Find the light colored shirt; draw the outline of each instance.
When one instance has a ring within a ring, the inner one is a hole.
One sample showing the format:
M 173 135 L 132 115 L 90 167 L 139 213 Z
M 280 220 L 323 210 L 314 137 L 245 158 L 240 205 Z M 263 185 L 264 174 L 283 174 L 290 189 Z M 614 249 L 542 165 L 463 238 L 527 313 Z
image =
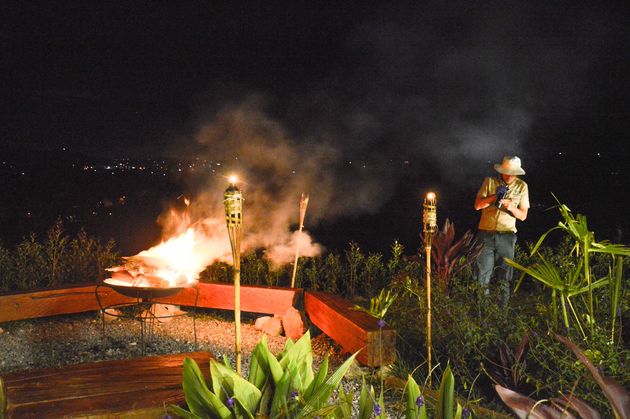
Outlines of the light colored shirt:
M 478 230 L 506 232 L 516 232 L 516 218 L 504 208 L 498 208 L 493 204 L 482 209 Z M 504 199 L 511 199 L 514 204 L 519 208 L 530 208 L 528 186 L 521 178 L 516 178 L 512 184 L 508 186 L 508 191 Z M 485 198 L 495 194 L 496 190 L 499 185 L 506 185 L 499 175 L 495 177 L 486 177 L 482 185 L 477 194 L 478 197 Z

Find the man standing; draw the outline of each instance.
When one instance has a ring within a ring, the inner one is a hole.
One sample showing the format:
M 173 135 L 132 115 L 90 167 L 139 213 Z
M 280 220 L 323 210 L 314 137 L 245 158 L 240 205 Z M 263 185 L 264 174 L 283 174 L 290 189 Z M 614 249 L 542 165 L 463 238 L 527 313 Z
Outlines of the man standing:
M 516 220 L 525 221 L 530 205 L 527 184 L 516 176 L 526 174 L 521 165 L 520 157 L 513 156 L 505 156 L 501 164 L 493 165 L 499 176 L 493 177 L 486 177 L 476 196 L 474 208 L 482 211 L 478 229 L 477 241 L 483 244 L 481 253 L 475 263 L 475 275 L 487 296 L 489 292 L 489 284 L 493 275 L 498 283 L 501 293 L 501 304 L 504 308 L 508 304 L 513 268 L 506 263 L 504 258 L 513 259 L 516 240 Z

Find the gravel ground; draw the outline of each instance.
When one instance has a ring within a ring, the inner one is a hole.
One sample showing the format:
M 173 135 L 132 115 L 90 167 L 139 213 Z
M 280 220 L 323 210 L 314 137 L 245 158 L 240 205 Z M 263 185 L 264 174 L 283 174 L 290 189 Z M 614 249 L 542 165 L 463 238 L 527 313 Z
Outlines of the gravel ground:
M 194 319 L 190 316 L 180 316 L 154 323 L 152 335 L 145 334 L 143 356 L 140 322 L 134 320 L 107 316 L 104 326 L 100 317 L 94 313 L 86 313 L 12 322 L 0 324 L 0 374 L 12 372 L 105 360 L 128 359 L 144 356 L 200 351 L 208 351 L 218 360 L 225 354 L 234 364 L 234 323 L 224 315 L 209 312 L 197 313 Z M 329 356 L 331 364 L 328 371 L 333 371 L 345 358 L 336 344 L 323 333 L 312 338 L 315 370 L 325 356 Z M 247 373 L 250 360 L 249 355 L 264 334 L 253 326 L 254 317 L 243 317 L 241 330 L 242 360 L 243 374 Z M 357 401 L 361 383 L 361 375 L 372 371 L 355 365 L 351 369 L 343 383 L 345 391 L 355 393 Z M 269 348 L 275 354 L 281 352 L 287 340 L 282 336 L 267 336 Z M 400 417 L 395 413 L 398 397 L 392 395 L 386 403 L 387 417 Z M 197 340 L 195 344 L 193 330 L 196 330 Z

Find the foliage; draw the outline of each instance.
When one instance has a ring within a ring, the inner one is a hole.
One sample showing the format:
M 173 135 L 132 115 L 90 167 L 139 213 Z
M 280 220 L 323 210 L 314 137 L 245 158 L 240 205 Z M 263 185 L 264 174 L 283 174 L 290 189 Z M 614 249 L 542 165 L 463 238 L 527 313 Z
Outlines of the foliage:
M 601 417 L 597 411 L 575 395 L 573 391 L 551 399 L 551 405 L 543 405 L 532 399 L 497 385 L 496 390 L 503 401 L 521 418 L 530 417 L 559 417 L 569 409 L 575 410 L 584 419 Z M 585 353 L 580 350 L 573 342 L 562 336 L 555 334 L 555 338 L 572 351 L 579 360 L 588 370 L 609 401 L 611 409 L 616 417 L 624 419 L 630 418 L 630 394 L 626 389 L 613 379 L 604 375 L 594 366 Z
M 0 245 L 0 289 L 5 291 L 24 290 L 57 286 L 63 283 L 69 283 L 96 282 L 102 278 L 104 268 L 118 263 L 120 257 L 114 250 L 114 242 L 110 241 L 104 244 L 95 239 L 88 236 L 83 230 L 78 233 L 76 237 L 70 237 L 65 233 L 62 222 L 58 220 L 48 231 L 44 241 L 40 242 L 34 234 L 27 236 L 12 251 Z
M 365 255 L 361 251 L 358 244 L 355 242 L 350 242 L 350 248 L 346 252 L 346 259 L 348 266 L 348 271 L 347 280 L 342 289 L 346 291 L 349 295 L 354 296 L 361 277 L 361 268 L 365 260 Z
M 545 333 L 535 333 L 530 336 L 529 348 L 527 354 L 527 368 L 522 371 L 524 380 L 529 385 L 520 387 L 517 390 L 535 394 L 538 398 L 550 396 L 556 394 L 558 388 L 571 389 L 588 403 L 603 412 L 608 409 L 606 399 L 598 389 L 596 383 L 592 380 L 584 378 L 587 372 L 583 366 L 575 362 L 575 358 L 567 352 L 565 346 Z M 605 329 L 596 328 L 594 338 L 581 342 L 584 354 L 589 358 L 591 362 L 608 375 L 612 376 L 626 386 L 630 385 L 630 372 L 627 366 L 630 362 L 630 349 L 619 344 L 611 345 Z M 581 335 L 574 330 L 569 336 L 572 340 L 581 340 Z
M 380 319 L 384 318 L 389 308 L 395 301 L 398 297 L 396 293 L 390 290 L 381 289 L 379 295 L 370 299 L 370 308 L 365 308 L 355 305 L 354 308 L 358 310 L 364 311 Z
M 277 358 L 269 350 L 265 338 L 257 345 L 252 354 L 248 379 L 242 378 L 229 366 L 227 360 L 222 364 L 214 360 L 210 360 L 211 386 L 207 386 L 201 370 L 194 360 L 186 358 L 184 362 L 183 385 L 188 411 L 176 405 L 168 407 L 172 412 L 186 418 L 198 418 L 213 417 L 228 418 L 264 416 L 278 418 L 288 418 L 328 416 L 335 412 L 348 411 L 329 404 L 330 397 L 354 360 L 356 354 L 349 357 L 335 372 L 328 376 L 328 359 L 325 359 L 317 373 L 312 370 L 313 362 L 310 337 L 308 332 L 295 343 L 289 339 L 283 351 Z
M 542 254 L 538 254 L 540 260 L 526 267 L 512 260 L 507 260 L 507 263 L 542 283 L 551 290 L 552 306 L 555 323 L 556 316 L 557 299 L 559 299 L 562 312 L 562 317 L 565 328 L 569 328 L 569 317 L 568 312 L 570 311 L 577 327 L 585 339 L 587 336 L 581 323 L 586 322 L 589 326 L 591 338 L 595 333 L 596 315 L 594 291 L 602 287 L 607 287 L 610 291 L 612 320 L 620 300 L 621 284 L 623 272 L 622 268 L 613 269 L 614 266 L 622 266 L 622 261 L 616 261 L 614 256 L 630 256 L 630 248 L 619 244 L 612 244 L 606 241 L 597 242 L 593 232 L 589 230 L 586 217 L 578 213 L 575 217 L 569 208 L 558 201 L 558 208 L 562 218 L 557 225 L 543 234 L 533 248 L 531 254 L 535 254 L 550 233 L 557 230 L 564 232 L 573 242 L 572 254 L 575 259 L 575 263 L 569 265 L 566 270 L 549 260 Z M 592 260 L 593 254 L 602 254 L 611 256 L 611 267 L 605 275 L 598 279 L 593 279 Z M 614 320 L 611 324 L 611 336 L 614 340 Z M 584 293 L 587 299 L 580 299 Z
M 275 286 L 279 286 L 279 279 L 281 271 L 274 267 L 270 261 L 259 251 L 255 251 L 245 254 L 241 261 L 241 282 L 245 284 L 256 285 Z

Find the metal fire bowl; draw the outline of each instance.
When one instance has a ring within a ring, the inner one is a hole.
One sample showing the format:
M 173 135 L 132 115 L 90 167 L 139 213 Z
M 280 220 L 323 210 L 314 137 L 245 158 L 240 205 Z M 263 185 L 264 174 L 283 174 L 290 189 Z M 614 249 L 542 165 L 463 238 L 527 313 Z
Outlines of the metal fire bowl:
M 181 286 L 173 287 L 144 287 L 120 285 L 120 284 L 113 282 L 111 278 L 108 278 L 103 281 L 105 285 L 113 289 L 117 292 L 127 297 L 145 300 L 168 297 L 176 294 L 186 288 L 194 287 L 199 281 L 195 281 Z

